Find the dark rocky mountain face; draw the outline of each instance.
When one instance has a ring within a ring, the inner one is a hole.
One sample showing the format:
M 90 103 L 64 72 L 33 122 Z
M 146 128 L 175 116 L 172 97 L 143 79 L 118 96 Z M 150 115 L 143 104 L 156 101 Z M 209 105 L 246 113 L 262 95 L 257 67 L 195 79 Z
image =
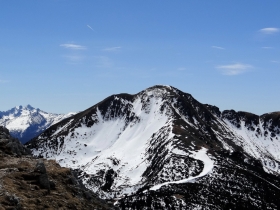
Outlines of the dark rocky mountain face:
M 10 136 L 9 131 L 0 125 L 0 210 L 12 209 L 16 210 L 27 209 L 33 210 L 42 209 L 118 209 L 118 208 L 97 197 L 94 193 L 85 188 L 78 178 L 78 172 L 70 169 L 59 166 L 54 160 L 38 159 L 32 157 L 30 151 L 16 139 Z
M 36 109 L 29 105 L 25 106 L 27 107 L 19 106 L 15 107 L 10 110 L 2 112 L 0 110 L 0 126 L 3 126 L 9 129 L 10 132 L 13 137 L 19 139 L 23 143 L 25 143 L 31 139 L 37 136 L 53 124 L 54 124 L 68 117 L 73 115 L 75 113 L 63 114 L 54 114 L 45 112 L 39 109 Z
M 57 160 L 59 164 L 78 170 L 79 177 L 88 188 L 102 198 L 116 201 L 115 205 L 125 209 L 229 209 L 233 208 L 258 209 L 278 209 L 280 205 L 278 198 L 280 194 L 280 138 L 279 113 L 271 113 L 258 116 L 251 113 L 228 110 L 221 112 L 218 107 L 206 104 L 201 104 L 190 95 L 170 86 L 154 86 L 134 95 L 124 94 L 114 95 L 109 97 L 92 107 L 52 126 L 40 135 L 26 144 L 34 155 Z

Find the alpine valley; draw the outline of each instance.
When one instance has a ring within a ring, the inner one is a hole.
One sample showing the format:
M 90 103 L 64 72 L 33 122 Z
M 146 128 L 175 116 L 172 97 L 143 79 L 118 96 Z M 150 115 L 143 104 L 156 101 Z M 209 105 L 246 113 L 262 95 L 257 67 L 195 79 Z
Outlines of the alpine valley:
M 142 91 L 136 95 L 124 94 L 113 95 L 86 110 L 62 120 L 51 126 L 38 136 L 25 144 L 35 156 L 50 159 L 54 159 L 62 166 L 74 169 L 85 186 L 101 198 L 112 201 L 117 208 L 125 209 L 280 209 L 280 112 L 267 113 L 260 116 L 246 112 L 237 112 L 233 110 L 220 111 L 218 107 L 206 104 L 201 104 L 190 95 L 170 86 L 157 85 Z
M 56 114 L 48 113 L 39 109 L 34 108 L 30 105 L 24 106 L 17 106 L 7 111 L 1 112 L 0 110 L 0 126 L 3 126 L 9 129 L 10 133 L 13 137 L 17 138 L 23 143 L 24 143 L 40 134 L 49 127 L 54 124 L 61 120 L 71 116 L 76 113 L 69 113 L 65 115 L 63 114 Z

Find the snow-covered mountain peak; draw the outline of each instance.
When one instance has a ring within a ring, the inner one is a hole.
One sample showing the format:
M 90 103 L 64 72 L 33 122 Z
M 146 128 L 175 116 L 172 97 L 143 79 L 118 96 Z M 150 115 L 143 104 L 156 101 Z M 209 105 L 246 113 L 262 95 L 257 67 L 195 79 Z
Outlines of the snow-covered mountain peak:
M 15 107 L 9 110 L 1 112 L 0 110 L 0 119 L 3 116 L 17 117 L 23 115 L 27 115 L 29 113 L 39 111 L 39 109 L 36 109 L 30 105 L 25 106 L 19 105 L 20 106 L 15 106 Z
M 17 106 L 15 106 L 14 109 L 19 110 L 23 108 L 23 106 L 21 105 Z
M 64 119 L 73 115 L 73 113 L 65 114 L 67 115 L 61 114 L 54 114 L 45 112 L 37 108 L 35 108 L 30 105 L 24 106 L 20 105 L 13 108 L 7 111 L 0 112 L 0 125 L 1 125 L 9 129 L 12 136 L 20 139 L 24 143 L 29 140 L 36 136 L 49 127 L 63 119 Z
M 233 167 L 237 168 L 234 163 L 237 158 L 241 159 L 240 164 L 261 162 L 258 167 L 263 167 L 266 172 L 274 174 L 280 174 L 280 134 L 278 128 L 279 119 L 278 114 L 270 114 L 259 116 L 245 112 L 236 112 L 232 110 L 227 110 L 220 112 L 219 108 L 208 104 L 201 104 L 190 95 L 170 86 L 155 85 L 134 95 L 126 94 L 118 94 L 110 96 L 93 106 L 52 126 L 40 135 L 32 140 L 28 144 L 34 155 L 47 158 L 56 159 L 61 165 L 81 170 L 80 176 L 88 188 L 94 191 L 102 197 L 112 198 L 116 193 L 121 197 L 127 194 L 131 195 L 137 192 L 147 192 L 147 189 L 159 190 L 173 184 L 183 184 L 191 182 L 198 182 L 202 179 L 209 179 L 220 176 L 218 171 L 229 164 Z M 229 160 L 233 162 L 225 162 Z
M 35 110 L 39 111 L 40 109 L 39 108 L 35 108 L 29 104 L 24 107 L 23 108 L 23 109 L 30 110 L 30 111 Z
M 145 94 L 149 96 L 156 97 L 156 98 L 160 97 L 165 98 L 166 96 L 170 96 L 175 94 L 178 93 L 178 89 L 175 88 L 171 86 L 161 85 L 157 85 L 150 87 L 139 93 Z
M 13 108 L 16 110 L 34 110 L 35 108 L 28 104 L 28 105 L 24 106 L 20 105 Z

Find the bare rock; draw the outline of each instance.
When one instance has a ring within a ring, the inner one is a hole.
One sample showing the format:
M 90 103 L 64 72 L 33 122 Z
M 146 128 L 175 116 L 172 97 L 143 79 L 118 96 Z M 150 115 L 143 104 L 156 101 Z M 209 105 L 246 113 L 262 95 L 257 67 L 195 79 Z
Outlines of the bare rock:
M 44 160 L 38 160 L 38 161 L 34 170 L 34 172 L 38 172 L 42 174 L 46 174 L 47 173 L 45 165 L 43 161 Z

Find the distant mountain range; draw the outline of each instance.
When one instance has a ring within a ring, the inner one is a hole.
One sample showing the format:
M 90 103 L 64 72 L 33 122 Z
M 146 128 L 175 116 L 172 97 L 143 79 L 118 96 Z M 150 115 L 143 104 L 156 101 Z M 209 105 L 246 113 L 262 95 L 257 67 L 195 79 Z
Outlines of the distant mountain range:
M 12 136 L 19 139 L 23 143 L 25 143 L 31 139 L 35 137 L 52 125 L 64 119 L 74 115 L 76 113 L 60 114 L 56 114 L 48 113 L 37 108 L 33 108 L 30 104 L 26 106 L 17 106 L 7 111 L 0 112 L 0 126 L 3 126 L 9 129 Z
M 35 156 L 54 159 L 61 165 L 75 169 L 84 184 L 101 198 L 111 199 L 116 205 L 123 209 L 274 209 L 280 209 L 280 112 L 267 113 L 260 116 L 246 112 L 237 112 L 233 110 L 220 111 L 218 107 L 200 103 L 189 94 L 170 86 L 156 85 L 134 95 L 126 94 L 113 95 L 86 110 L 62 120 L 52 125 L 37 137 L 26 144 Z M 34 117 L 34 121 L 42 122 L 38 118 Z M 18 114 L 13 114 L 15 120 Z

